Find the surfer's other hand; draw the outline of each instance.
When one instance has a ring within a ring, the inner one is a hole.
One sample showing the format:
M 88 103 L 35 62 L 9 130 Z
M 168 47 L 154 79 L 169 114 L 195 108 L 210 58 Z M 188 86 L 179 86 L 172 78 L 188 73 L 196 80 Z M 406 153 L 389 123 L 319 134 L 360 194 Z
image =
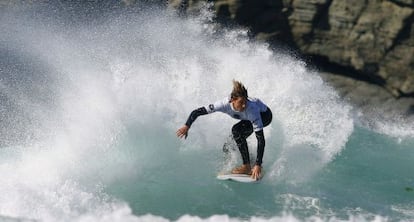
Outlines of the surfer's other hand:
M 182 126 L 182 127 L 178 129 L 176 133 L 177 137 L 186 139 L 188 135 L 188 133 L 189 127 L 186 125 Z
M 255 165 L 252 170 L 251 173 L 251 178 L 256 179 L 254 180 L 259 180 L 261 177 L 261 166 L 257 165 Z

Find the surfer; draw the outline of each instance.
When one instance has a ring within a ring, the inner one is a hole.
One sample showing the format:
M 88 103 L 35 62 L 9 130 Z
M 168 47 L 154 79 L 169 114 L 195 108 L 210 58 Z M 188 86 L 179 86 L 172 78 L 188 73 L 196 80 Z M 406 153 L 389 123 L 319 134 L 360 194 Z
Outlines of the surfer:
M 272 112 L 261 100 L 254 98 L 248 97 L 248 93 L 246 88 L 241 82 L 233 80 L 233 89 L 229 97 L 211 104 L 206 107 L 201 107 L 192 111 L 185 124 L 185 125 L 178 129 L 176 133 L 179 138 L 187 138 L 189 129 L 198 116 L 209 114 L 217 111 L 225 113 L 236 119 L 240 119 L 241 120 L 232 127 L 232 135 L 237 145 L 242 157 L 243 165 L 237 167 L 232 170 L 232 173 L 237 174 L 250 174 L 253 179 L 257 179 L 261 178 L 261 168 L 265 145 L 265 139 L 263 131 L 263 128 L 271 123 L 272 119 Z M 248 137 L 253 133 L 254 130 L 257 140 L 257 157 L 253 168 L 251 168 L 248 147 L 246 139 Z

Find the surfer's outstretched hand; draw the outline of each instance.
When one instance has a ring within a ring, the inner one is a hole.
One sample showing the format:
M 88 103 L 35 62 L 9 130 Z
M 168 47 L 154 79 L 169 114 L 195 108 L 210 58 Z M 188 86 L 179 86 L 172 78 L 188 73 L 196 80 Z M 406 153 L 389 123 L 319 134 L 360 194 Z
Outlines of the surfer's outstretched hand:
M 256 180 L 259 180 L 261 177 L 261 166 L 257 165 L 255 165 L 252 170 L 251 173 L 252 171 L 251 178 L 252 178 Z
M 176 133 L 177 137 L 186 139 L 188 135 L 188 133 L 189 127 L 186 125 L 182 126 L 182 127 L 178 129 Z

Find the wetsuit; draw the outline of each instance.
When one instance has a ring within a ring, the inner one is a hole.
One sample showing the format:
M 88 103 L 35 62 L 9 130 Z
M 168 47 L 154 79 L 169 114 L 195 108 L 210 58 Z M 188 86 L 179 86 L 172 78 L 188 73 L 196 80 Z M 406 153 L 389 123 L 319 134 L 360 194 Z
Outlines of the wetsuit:
M 254 131 L 258 142 L 256 163 L 254 164 L 261 166 L 264 152 L 265 142 L 265 138 L 263 132 L 263 128 L 271 123 L 272 119 L 272 112 L 263 102 L 255 98 L 248 98 L 246 102 L 246 107 L 244 111 L 240 112 L 237 111 L 233 108 L 229 98 L 224 99 L 216 102 L 205 107 L 198 108 L 192 112 L 187 120 L 186 124 L 189 128 L 198 116 L 212 113 L 217 111 L 225 113 L 236 119 L 242 120 L 232 127 L 232 135 L 237 144 L 243 160 L 243 164 L 250 164 L 249 153 L 246 138 L 251 135 Z

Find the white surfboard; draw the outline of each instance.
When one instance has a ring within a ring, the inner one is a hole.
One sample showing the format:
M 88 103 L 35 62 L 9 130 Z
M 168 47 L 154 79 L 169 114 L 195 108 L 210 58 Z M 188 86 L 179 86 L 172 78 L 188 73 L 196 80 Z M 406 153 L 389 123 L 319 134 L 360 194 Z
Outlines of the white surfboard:
M 217 177 L 218 180 L 230 180 L 240 182 L 247 183 L 258 182 L 259 180 L 252 179 L 250 175 L 242 174 L 219 174 Z

